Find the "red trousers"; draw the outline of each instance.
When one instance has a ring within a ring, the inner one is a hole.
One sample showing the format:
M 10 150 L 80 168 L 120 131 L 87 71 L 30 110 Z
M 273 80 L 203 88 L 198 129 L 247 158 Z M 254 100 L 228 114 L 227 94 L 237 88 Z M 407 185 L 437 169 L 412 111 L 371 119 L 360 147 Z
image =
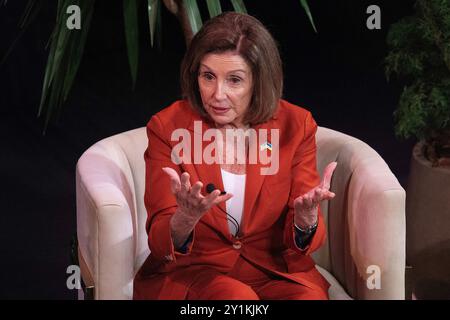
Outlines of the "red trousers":
M 291 300 L 328 300 L 328 293 L 318 289 L 313 289 L 291 281 L 272 277 L 258 269 L 241 257 L 240 257 L 231 271 L 227 274 L 221 273 L 212 269 L 208 269 L 202 272 L 196 274 L 192 285 L 189 289 L 187 297 L 188 300 Z

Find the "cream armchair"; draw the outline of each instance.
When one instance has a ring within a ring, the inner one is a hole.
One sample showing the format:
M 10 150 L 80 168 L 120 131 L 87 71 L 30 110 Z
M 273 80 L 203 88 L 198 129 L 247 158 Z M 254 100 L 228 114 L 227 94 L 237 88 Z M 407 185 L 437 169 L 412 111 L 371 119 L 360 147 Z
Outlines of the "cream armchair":
M 331 284 L 329 291 L 330 299 L 404 299 L 405 293 L 405 192 L 380 155 L 361 140 L 320 126 L 317 133 L 318 167 L 320 173 L 330 161 L 338 161 L 338 166 L 333 176 L 331 189 L 337 194 L 331 202 L 323 203 L 322 210 L 328 226 L 327 243 L 313 255 L 319 270 Z M 135 274 L 149 253 L 145 230 L 146 210 L 144 204 L 144 190 L 145 166 L 143 154 L 147 146 L 146 132 L 144 127 L 116 135 L 99 141 L 87 150 L 78 161 L 76 172 L 78 253 L 82 277 L 86 290 L 79 290 L 79 298 L 112 299 L 131 299 L 133 290 L 132 285 Z

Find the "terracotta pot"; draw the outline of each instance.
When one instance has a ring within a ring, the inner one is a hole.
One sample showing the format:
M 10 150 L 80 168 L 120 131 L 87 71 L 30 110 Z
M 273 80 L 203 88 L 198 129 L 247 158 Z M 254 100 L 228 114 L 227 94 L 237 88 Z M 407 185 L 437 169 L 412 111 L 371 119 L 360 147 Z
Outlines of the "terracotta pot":
M 407 224 L 406 241 L 407 264 L 413 266 L 413 284 L 415 295 L 419 298 L 437 298 L 450 299 L 450 175 L 450 169 L 445 167 L 432 167 L 429 161 L 422 154 L 423 142 L 419 142 L 413 149 L 410 174 L 407 188 L 406 205 L 406 220 Z

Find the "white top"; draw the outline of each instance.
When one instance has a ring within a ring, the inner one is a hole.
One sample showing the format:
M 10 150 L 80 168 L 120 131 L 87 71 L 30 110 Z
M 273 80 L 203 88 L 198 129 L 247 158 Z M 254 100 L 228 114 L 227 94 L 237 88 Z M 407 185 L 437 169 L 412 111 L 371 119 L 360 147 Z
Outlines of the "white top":
M 244 203 L 245 187 L 246 174 L 235 174 L 221 169 L 224 190 L 228 193 L 234 194 L 232 198 L 225 202 L 226 208 L 227 213 L 236 219 L 240 226 L 241 223 Z M 235 236 L 237 230 L 231 218 L 227 217 L 230 232 Z

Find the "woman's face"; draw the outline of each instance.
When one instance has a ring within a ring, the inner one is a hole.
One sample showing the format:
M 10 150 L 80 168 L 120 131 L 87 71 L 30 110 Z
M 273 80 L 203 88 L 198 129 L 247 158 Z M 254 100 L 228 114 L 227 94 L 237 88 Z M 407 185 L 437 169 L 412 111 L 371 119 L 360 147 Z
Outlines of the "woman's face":
M 203 105 L 206 111 L 216 124 L 220 126 L 229 124 L 238 127 L 243 127 L 242 121 L 251 101 L 253 89 L 253 82 L 251 69 L 245 61 L 240 55 L 228 51 L 223 53 L 213 53 L 205 55 L 200 64 L 198 79 L 200 93 Z

